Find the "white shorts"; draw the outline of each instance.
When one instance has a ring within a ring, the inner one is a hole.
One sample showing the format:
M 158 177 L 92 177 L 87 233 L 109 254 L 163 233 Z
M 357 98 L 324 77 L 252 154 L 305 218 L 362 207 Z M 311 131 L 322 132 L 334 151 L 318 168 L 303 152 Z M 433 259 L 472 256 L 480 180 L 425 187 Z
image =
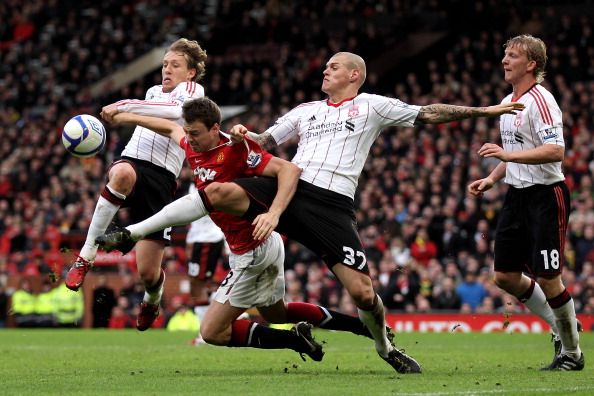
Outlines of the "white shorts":
M 241 255 L 229 254 L 229 260 L 230 272 L 220 285 L 214 296 L 214 300 L 224 305 L 228 300 L 231 306 L 245 309 L 272 305 L 283 298 L 285 293 L 284 270 L 284 247 L 282 239 L 278 233 L 274 232 L 265 242 L 256 248 Z

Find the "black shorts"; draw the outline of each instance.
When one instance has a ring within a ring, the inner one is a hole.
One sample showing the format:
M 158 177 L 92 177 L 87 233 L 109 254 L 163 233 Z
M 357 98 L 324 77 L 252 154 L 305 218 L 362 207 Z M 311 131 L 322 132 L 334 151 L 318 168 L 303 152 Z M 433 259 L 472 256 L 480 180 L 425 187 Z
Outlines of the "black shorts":
M 552 185 L 537 185 L 521 189 L 509 187 L 498 221 L 495 242 L 495 270 L 501 272 L 525 272 L 534 276 L 549 278 L 553 277 L 561 273 L 564 262 L 564 247 L 570 208 L 570 200 L 568 188 L 563 181 Z
M 358 234 L 353 200 L 346 196 L 314 185 L 300 179 L 295 195 L 280 219 L 276 230 L 310 249 L 326 262 L 329 268 L 338 263 L 344 264 L 358 271 L 368 274 L 369 270 L 364 250 Z M 257 214 L 267 211 L 277 191 L 277 179 L 265 177 L 239 179 L 234 182 L 239 185 L 247 192 L 251 202 L 250 208 L 243 218 L 251 221 Z
M 219 259 L 222 255 L 224 244 L 224 239 L 218 242 L 196 242 L 192 243 L 192 250 L 190 260 L 188 263 L 188 276 L 202 280 L 210 280 L 213 276 Z
M 136 223 L 146 219 L 151 216 L 160 211 L 163 207 L 172 202 L 177 185 L 175 176 L 170 172 L 165 169 L 150 162 L 128 157 L 122 157 L 121 160 L 115 162 L 111 166 L 119 162 L 126 162 L 132 165 L 136 172 L 136 182 L 132 191 L 126 198 L 122 206 L 130 209 L 130 218 L 132 223 Z M 171 227 L 146 235 L 145 239 L 158 240 L 169 242 L 171 238 Z

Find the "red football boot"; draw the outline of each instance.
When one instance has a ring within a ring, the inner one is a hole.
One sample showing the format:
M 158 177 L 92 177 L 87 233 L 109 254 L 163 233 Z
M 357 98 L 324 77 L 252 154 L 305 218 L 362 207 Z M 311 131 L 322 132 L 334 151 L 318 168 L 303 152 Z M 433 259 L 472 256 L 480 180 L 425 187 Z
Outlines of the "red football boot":
M 137 318 L 137 322 L 136 326 L 139 331 L 144 331 L 151 327 L 153 323 L 159 315 L 159 303 L 155 304 L 149 303 L 143 301 L 140 305 L 140 311 Z M 148 289 L 147 288 L 147 292 L 152 293 L 158 291 L 161 296 L 163 291 L 165 280 L 165 273 L 162 268 L 160 277 L 159 282 Z
M 136 328 L 140 331 L 144 331 L 151 327 L 153 323 L 159 315 L 159 305 L 143 302 L 140 305 L 140 311 L 137 318 Z
M 74 291 L 78 291 L 84 281 L 86 275 L 88 271 L 89 271 L 93 264 L 91 261 L 88 261 L 83 258 L 78 256 L 76 260 L 68 272 L 65 280 L 65 284 L 70 290 Z

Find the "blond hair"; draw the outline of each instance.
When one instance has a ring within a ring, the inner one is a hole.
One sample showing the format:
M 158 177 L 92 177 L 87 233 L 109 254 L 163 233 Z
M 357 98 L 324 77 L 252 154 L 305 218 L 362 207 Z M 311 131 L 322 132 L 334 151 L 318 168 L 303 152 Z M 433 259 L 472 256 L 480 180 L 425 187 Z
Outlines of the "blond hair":
M 360 74 L 359 88 L 362 86 L 366 78 L 366 67 L 364 59 L 360 56 L 356 54 L 348 52 L 338 52 L 332 57 L 341 56 L 346 58 L 345 66 L 350 70 L 358 70 Z
M 195 40 L 189 40 L 185 38 L 180 38 L 169 46 L 166 52 L 181 52 L 186 60 L 188 69 L 196 68 L 196 74 L 193 79 L 194 81 L 198 81 L 205 75 L 205 62 L 207 58 L 206 51 L 202 49 L 198 42 Z
M 504 48 L 508 48 L 518 46 L 524 50 L 529 61 L 534 61 L 536 64 L 534 71 L 535 78 L 537 83 L 541 83 L 544 79 L 545 75 L 545 69 L 547 61 L 546 46 L 542 40 L 529 34 L 524 34 L 509 39 L 504 45 Z

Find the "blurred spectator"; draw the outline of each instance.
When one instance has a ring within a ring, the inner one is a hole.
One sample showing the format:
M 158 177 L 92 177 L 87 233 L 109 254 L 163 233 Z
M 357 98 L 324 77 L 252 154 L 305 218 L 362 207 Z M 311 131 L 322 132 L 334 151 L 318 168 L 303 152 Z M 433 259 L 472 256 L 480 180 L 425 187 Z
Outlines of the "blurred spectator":
M 187 305 L 183 304 L 178 307 L 178 308 L 168 321 L 166 328 L 169 331 L 192 331 L 197 333 L 200 328 L 199 320 L 195 313 L 189 309 Z
M 462 305 L 467 305 L 473 313 L 482 303 L 487 294 L 485 288 L 482 284 L 477 282 L 477 274 L 473 271 L 467 271 L 463 282 L 458 285 L 455 292 L 459 295 Z
M 97 283 L 93 291 L 92 309 L 93 315 L 93 328 L 103 328 L 108 327 L 112 311 L 112 310 L 116 305 L 115 291 L 107 285 L 107 278 L 104 274 L 97 277 Z
M 490 314 L 495 313 L 495 305 L 494 301 L 491 297 L 487 296 L 483 299 L 483 300 L 480 306 L 477 307 L 476 312 L 479 313 Z
M 392 257 L 395 264 L 400 267 L 403 267 L 408 265 L 411 258 L 411 253 L 409 248 L 405 244 L 402 238 L 398 237 L 394 237 L 391 242 L 389 251 L 390 251 Z
M 385 306 L 389 309 L 405 310 L 407 306 L 414 305 L 415 298 L 419 290 L 418 275 L 407 267 L 401 271 L 397 271 L 393 273 L 388 283 L 387 287 L 383 287 L 378 290 L 378 293 L 382 299 Z
M 133 321 L 130 315 L 126 313 L 124 309 L 118 305 L 113 308 L 109 319 L 108 328 L 111 329 L 119 329 L 130 328 L 134 327 Z
M 6 325 L 7 318 L 8 312 L 8 296 L 5 289 L 4 285 L 1 281 L 0 284 L 0 328 L 4 328 Z
M 463 248 L 464 243 L 461 238 L 455 220 L 452 218 L 447 218 L 444 223 L 444 228 L 442 233 L 441 242 L 441 247 L 440 251 L 441 255 L 445 257 L 450 256 L 456 256 L 459 250 Z
M 12 295 L 12 303 L 11 310 L 15 323 L 17 327 L 35 327 L 37 323 L 35 316 L 35 311 L 36 297 L 33 293 L 30 281 L 23 277 L 20 282 L 19 287 Z
M 587 260 L 594 260 L 594 223 L 583 226 L 583 236 L 577 238 L 575 244 L 576 258 L 576 262 L 581 264 Z
M 56 325 L 55 308 L 55 293 L 49 280 L 45 280 L 42 284 L 41 289 L 36 299 L 35 310 L 35 314 L 38 327 L 53 327 Z
M 421 228 L 417 233 L 416 237 L 410 248 L 411 256 L 424 266 L 426 266 L 431 258 L 437 257 L 438 249 L 437 251 L 437 246 L 433 241 L 429 240 L 429 236 L 425 228 Z
M 76 328 L 81 326 L 84 312 L 84 297 L 82 291 L 75 293 L 68 289 L 62 281 L 54 290 L 54 305 L 56 321 L 59 327 Z
M 456 291 L 454 282 L 450 277 L 445 277 L 441 283 L 441 287 L 434 290 L 438 292 L 434 296 L 432 306 L 437 309 L 452 310 L 459 310 L 461 306 L 461 300 Z
M 131 275 L 125 275 L 122 280 L 123 282 L 119 294 L 121 297 L 125 297 L 127 299 L 129 308 L 128 307 L 125 309 L 130 309 L 135 306 L 139 305 L 143 301 L 144 293 L 144 287 L 140 280 L 135 277 Z

